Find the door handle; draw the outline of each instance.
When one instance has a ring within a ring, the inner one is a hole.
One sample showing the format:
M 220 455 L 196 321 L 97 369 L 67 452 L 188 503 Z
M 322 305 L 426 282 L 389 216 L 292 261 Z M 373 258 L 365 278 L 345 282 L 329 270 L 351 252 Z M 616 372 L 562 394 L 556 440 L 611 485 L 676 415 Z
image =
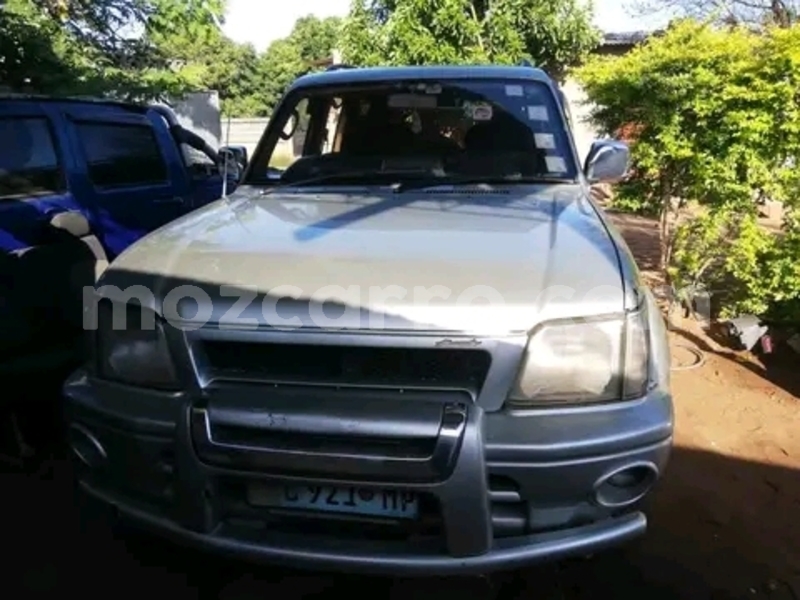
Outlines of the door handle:
M 157 198 L 154 203 L 161 204 L 184 204 L 185 200 L 184 198 L 179 196 L 174 196 L 176 197 Z

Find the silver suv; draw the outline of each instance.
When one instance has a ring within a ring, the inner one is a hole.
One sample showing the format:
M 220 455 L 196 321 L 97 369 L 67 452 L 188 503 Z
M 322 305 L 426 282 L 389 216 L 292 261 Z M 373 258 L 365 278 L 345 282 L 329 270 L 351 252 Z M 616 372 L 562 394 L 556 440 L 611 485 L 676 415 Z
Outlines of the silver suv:
M 643 534 L 647 523 L 640 504 L 665 469 L 674 434 L 667 340 L 663 321 L 624 242 L 589 198 L 590 182 L 618 180 L 627 170 L 628 150 L 617 141 L 596 142 L 581 170 L 560 90 L 546 74 L 531 67 L 342 68 L 299 78 L 278 106 L 235 194 L 170 223 L 119 255 L 87 298 L 86 325 L 94 339 L 95 358 L 65 384 L 71 442 L 81 489 L 139 523 L 173 540 L 253 560 L 370 572 L 423 573 L 483 572 L 596 551 Z

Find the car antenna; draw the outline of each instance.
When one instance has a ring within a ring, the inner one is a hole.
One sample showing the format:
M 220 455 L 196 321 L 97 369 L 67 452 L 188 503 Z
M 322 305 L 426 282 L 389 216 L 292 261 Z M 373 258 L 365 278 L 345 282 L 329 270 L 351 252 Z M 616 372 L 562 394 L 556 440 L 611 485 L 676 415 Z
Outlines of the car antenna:
M 227 118 L 225 141 L 223 147 L 225 148 L 225 152 L 223 156 L 223 167 L 222 198 L 223 199 L 227 198 L 227 186 L 228 156 L 227 148 L 229 147 L 230 139 L 231 115 L 228 113 Z

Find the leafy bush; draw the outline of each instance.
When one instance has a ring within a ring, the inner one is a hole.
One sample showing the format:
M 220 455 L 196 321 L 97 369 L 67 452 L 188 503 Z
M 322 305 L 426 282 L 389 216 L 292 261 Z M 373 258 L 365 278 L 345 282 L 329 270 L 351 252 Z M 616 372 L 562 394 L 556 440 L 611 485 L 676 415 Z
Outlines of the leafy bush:
M 593 106 L 591 117 L 604 132 L 629 132 L 635 180 L 623 186 L 615 206 L 660 216 L 662 268 L 674 288 L 702 283 L 721 292 L 723 314 L 744 311 L 765 314 L 790 313 L 800 292 L 800 229 L 788 221 L 780 235 L 765 231 L 757 222 L 756 198 L 780 200 L 791 208 L 800 194 L 800 173 L 796 167 L 800 153 L 800 27 L 755 32 L 741 28 L 722 29 L 688 20 L 675 23 L 664 33 L 621 57 L 599 57 L 586 64 L 577 73 Z M 697 214 L 687 214 L 688 205 L 701 207 Z

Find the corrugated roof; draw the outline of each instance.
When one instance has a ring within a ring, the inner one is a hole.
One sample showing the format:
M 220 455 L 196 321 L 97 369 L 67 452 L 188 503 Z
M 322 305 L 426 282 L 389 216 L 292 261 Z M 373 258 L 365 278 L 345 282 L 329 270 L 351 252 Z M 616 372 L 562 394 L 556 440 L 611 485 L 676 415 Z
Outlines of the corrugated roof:
M 656 32 L 642 31 L 636 31 L 634 32 L 628 32 L 620 33 L 608 32 L 603 34 L 603 40 L 601 45 L 610 46 L 621 46 L 638 44 L 645 41 L 649 37 L 656 34 Z

